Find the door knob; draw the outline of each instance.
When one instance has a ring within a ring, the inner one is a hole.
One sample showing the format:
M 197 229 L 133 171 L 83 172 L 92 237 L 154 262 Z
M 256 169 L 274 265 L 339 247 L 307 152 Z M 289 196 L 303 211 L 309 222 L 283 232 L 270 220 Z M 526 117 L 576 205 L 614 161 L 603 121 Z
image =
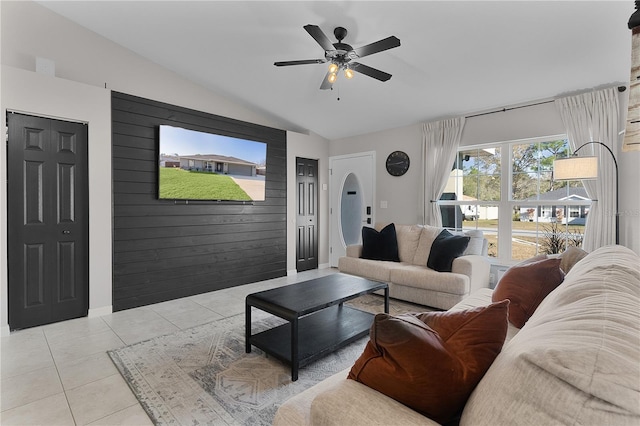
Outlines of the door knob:
M 64 230 L 63 229 L 62 234 L 69 234 L 72 232 L 68 230 Z

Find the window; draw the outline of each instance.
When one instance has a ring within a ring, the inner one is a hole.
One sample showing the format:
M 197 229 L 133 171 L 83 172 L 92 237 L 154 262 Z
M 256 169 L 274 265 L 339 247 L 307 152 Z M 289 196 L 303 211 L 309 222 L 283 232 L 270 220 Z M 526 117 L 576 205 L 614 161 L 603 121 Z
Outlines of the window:
M 443 224 L 447 227 L 459 229 L 482 229 L 489 242 L 489 256 L 512 261 L 520 260 L 544 253 L 560 253 L 569 246 L 581 246 L 586 216 L 589 210 L 590 201 L 580 181 L 562 182 L 552 180 L 552 161 L 557 157 L 565 157 L 569 151 L 568 141 L 561 137 L 539 139 L 460 148 L 447 187 L 439 203 L 443 212 Z

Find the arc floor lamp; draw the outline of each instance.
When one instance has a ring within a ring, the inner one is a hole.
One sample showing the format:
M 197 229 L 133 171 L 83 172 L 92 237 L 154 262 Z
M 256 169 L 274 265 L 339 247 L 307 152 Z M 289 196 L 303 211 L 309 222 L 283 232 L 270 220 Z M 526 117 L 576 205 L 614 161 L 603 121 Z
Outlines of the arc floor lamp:
M 615 187 L 616 192 L 615 211 L 615 242 L 619 245 L 619 205 L 618 166 L 616 158 L 613 152 L 606 144 L 596 141 L 591 141 L 584 144 L 577 148 L 570 157 L 554 160 L 553 167 L 553 180 L 560 180 L 596 179 L 598 176 L 598 157 L 594 156 L 588 156 L 578 157 L 577 154 L 580 149 L 587 145 L 594 144 L 598 144 L 604 147 L 611 154 L 615 167 Z

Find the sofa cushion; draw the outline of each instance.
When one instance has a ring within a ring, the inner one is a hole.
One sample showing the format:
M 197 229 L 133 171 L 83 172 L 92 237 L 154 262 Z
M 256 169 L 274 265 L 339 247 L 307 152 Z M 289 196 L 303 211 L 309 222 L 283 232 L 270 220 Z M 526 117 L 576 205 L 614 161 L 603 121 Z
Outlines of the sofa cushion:
M 397 262 L 372 260 L 359 258 L 347 257 L 340 257 L 338 263 L 338 268 L 340 272 L 355 275 L 377 281 L 389 283 L 390 281 L 390 272 L 396 267 L 403 264 Z
M 509 321 L 518 328 L 522 328 L 544 298 L 564 280 L 564 274 L 560 269 L 561 258 L 543 258 L 536 257 L 520 263 L 508 269 L 499 281 L 492 296 L 494 302 L 506 299 L 511 301 L 509 312 Z
M 577 262 L 587 256 L 587 252 L 577 247 L 569 247 L 559 256 L 561 260 L 560 267 L 565 274 L 569 273 L 569 272 Z
M 362 227 L 362 239 L 363 243 L 362 254 L 362 258 L 373 260 L 400 261 L 398 253 L 398 246 L 395 225 L 392 223 L 378 231 L 370 227 Z
M 420 237 L 416 251 L 412 263 L 415 265 L 423 266 L 427 265 L 428 258 L 430 253 L 432 244 L 433 242 L 442 230 L 442 227 L 436 227 L 428 225 L 424 225 Z
M 431 312 L 393 316 L 378 313 L 371 328 L 370 339 L 363 353 L 350 371 L 349 378 L 359 381 L 440 423 L 446 423 L 459 415 L 468 397 L 500 351 L 506 335 L 508 300 L 486 306 L 458 312 Z
M 440 272 L 451 272 L 453 260 L 463 254 L 469 243 L 470 237 L 464 236 L 453 236 L 448 230 L 443 229 L 433 242 L 431 248 L 427 263 L 428 267 Z
M 409 265 L 403 264 L 402 268 L 393 268 L 390 272 L 390 282 L 397 285 L 453 294 L 462 295 L 468 294 L 470 291 L 469 277 L 465 275 L 452 273 L 442 273 L 427 268 L 423 266 Z
M 461 426 L 473 426 L 509 424 L 640 425 L 640 316 L 637 311 L 640 304 L 640 257 L 623 246 L 609 246 L 595 250 L 573 267 L 563 283 L 546 298 L 520 332 L 505 346 L 468 401 L 461 420 Z
M 412 263 L 422 231 L 423 227 L 418 225 L 396 225 L 396 232 L 399 258 L 401 262 L 405 262 Z
M 478 229 L 471 229 L 473 230 L 455 231 L 450 231 L 453 235 L 466 236 L 470 238 L 469 243 L 467 247 L 463 253 L 463 255 L 485 255 L 484 250 L 485 240 L 483 231 Z

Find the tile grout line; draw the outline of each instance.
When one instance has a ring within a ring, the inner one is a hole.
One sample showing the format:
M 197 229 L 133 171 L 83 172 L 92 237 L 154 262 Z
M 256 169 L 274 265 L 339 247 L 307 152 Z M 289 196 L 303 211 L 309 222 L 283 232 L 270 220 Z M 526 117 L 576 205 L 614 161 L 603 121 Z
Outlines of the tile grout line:
M 93 423 L 95 423 L 114 415 L 118 413 L 120 413 L 126 410 L 136 406 L 140 407 L 143 411 L 144 413 L 144 410 L 141 405 L 139 401 L 136 399 L 136 403 L 111 413 L 100 418 L 94 420 L 87 424 L 87 426 Z
M 287 280 L 279 279 L 276 281 L 272 280 L 267 283 L 257 283 L 249 289 L 245 289 L 225 292 L 220 295 L 222 300 L 216 300 L 217 303 L 213 304 L 203 301 L 196 300 L 190 298 L 191 302 L 205 309 L 213 315 L 220 318 L 215 321 L 225 319 L 242 313 L 244 309 L 237 313 L 225 314 L 215 311 L 219 307 L 222 311 L 227 310 L 228 304 L 232 301 L 236 301 L 243 304 L 247 294 L 254 292 L 281 286 L 285 286 L 300 281 L 296 280 L 290 282 Z M 74 413 L 70 403 L 69 393 L 75 390 L 78 386 L 68 389 L 65 388 L 60 371 L 60 366 L 64 366 L 67 361 L 63 358 L 57 360 L 54 356 L 51 344 L 58 345 L 57 338 L 55 332 L 49 336 L 44 328 L 40 328 L 38 332 L 44 339 L 49 355 L 53 362 L 60 385 L 66 401 L 66 406 L 71 417 L 73 424 L 78 425 L 80 424 L 77 418 L 81 413 Z M 107 319 L 113 314 L 99 317 L 103 324 L 107 326 L 107 330 L 111 331 L 119 341 L 118 347 L 124 347 L 129 345 L 110 323 Z M 157 315 L 179 330 L 185 330 L 179 325 L 151 307 L 146 307 Z M 91 422 L 95 422 L 135 406 L 140 406 L 140 401 L 135 401 L 137 403 L 113 412 Z M 43 400 L 60 394 L 56 393 L 29 403 Z M 213 321 L 208 321 L 201 324 L 196 324 L 186 329 L 202 325 Z M 120 372 L 116 372 L 113 376 L 121 376 Z M 23 407 L 29 404 L 24 404 L 13 408 Z M 92 337 L 95 333 L 89 332 Z M 36 371 L 31 369 L 29 372 Z M 102 380 L 103 378 L 92 381 Z M 228 296 L 228 300 L 224 301 Z M 188 312 L 187 308 L 184 312 Z M 175 311 L 170 312 L 175 314 Z M 90 354 L 89 357 L 95 354 Z M 86 383 L 80 386 L 88 384 Z
M 124 340 L 118 333 L 104 318 L 100 317 L 100 318 L 115 335 L 120 341 L 121 342 L 123 346 L 120 347 L 128 346 L 127 345 L 127 344 Z
M 67 404 L 70 413 L 75 425 L 78 425 L 78 422 L 69 401 L 68 391 L 73 391 L 79 387 L 84 386 L 91 383 L 94 383 L 105 378 L 98 379 L 69 389 L 66 389 L 62 380 L 61 375 L 59 371 L 58 362 L 54 356 L 48 339 L 45 331 L 42 330 L 48 348 L 54 363 L 56 370 Z M 123 346 L 126 346 L 126 344 L 118 334 L 110 326 L 103 318 L 100 318 L 102 322 L 106 325 L 111 332 L 113 332 Z M 116 375 L 120 376 L 119 371 L 113 374 L 106 377 L 116 376 Z M 92 356 L 97 354 L 101 352 L 97 352 L 94 354 L 87 355 Z M 107 415 L 106 417 L 115 413 L 115 412 Z M 101 419 L 97 419 L 92 421 L 97 421 Z
M 49 340 L 43 328 L 42 332 L 50 354 L 53 361 L 60 384 L 67 404 L 67 407 L 75 425 L 79 424 L 77 422 L 69 401 L 66 389 L 65 388 L 59 371 L 58 364 L 50 346 Z

